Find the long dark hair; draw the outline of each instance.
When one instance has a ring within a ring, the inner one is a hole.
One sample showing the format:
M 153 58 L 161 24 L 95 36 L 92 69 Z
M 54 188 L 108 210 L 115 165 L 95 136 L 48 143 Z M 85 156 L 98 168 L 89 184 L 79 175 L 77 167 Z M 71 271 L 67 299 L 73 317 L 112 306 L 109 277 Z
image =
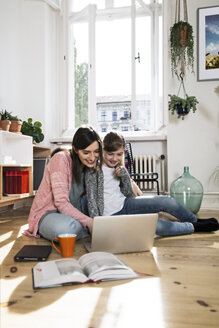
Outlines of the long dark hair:
M 96 131 L 94 130 L 92 126 L 88 125 L 84 125 L 80 127 L 79 127 L 75 133 L 72 141 L 72 145 L 71 156 L 73 163 L 73 168 L 72 170 L 73 178 L 76 182 L 80 182 L 81 180 L 81 174 L 82 164 L 80 160 L 76 151 L 85 149 L 89 146 L 94 142 L 97 141 L 99 146 L 99 159 L 97 164 L 97 168 L 101 167 L 102 165 L 102 142 L 100 137 Z

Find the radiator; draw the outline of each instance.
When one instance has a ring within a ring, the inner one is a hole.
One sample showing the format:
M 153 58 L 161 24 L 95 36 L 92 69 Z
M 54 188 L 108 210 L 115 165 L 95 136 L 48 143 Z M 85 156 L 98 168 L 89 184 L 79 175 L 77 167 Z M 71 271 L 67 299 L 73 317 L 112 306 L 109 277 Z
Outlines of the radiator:
M 159 156 L 151 154 L 152 155 L 140 155 L 134 156 L 134 163 L 135 173 L 151 173 L 155 172 L 158 173 L 159 179 L 160 191 L 165 191 L 166 187 L 165 170 L 165 160 L 164 162 L 165 156 L 163 155 Z M 156 183 L 154 182 L 139 182 L 139 185 L 140 189 L 145 190 L 151 190 L 156 189 Z

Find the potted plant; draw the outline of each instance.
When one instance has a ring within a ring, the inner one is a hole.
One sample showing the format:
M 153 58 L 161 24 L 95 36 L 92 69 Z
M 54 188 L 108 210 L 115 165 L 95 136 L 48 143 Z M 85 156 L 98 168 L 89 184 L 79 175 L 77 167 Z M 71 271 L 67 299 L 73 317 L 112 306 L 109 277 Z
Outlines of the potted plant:
M 10 114 L 10 118 L 11 124 L 9 130 L 11 132 L 17 133 L 21 133 L 22 120 L 20 119 L 16 116 L 14 116 Z
M 177 21 L 170 29 L 170 42 L 171 64 L 172 74 L 176 74 L 178 77 L 178 66 L 180 66 L 180 71 L 185 73 L 185 68 L 190 69 L 194 74 L 194 44 L 193 29 L 191 25 L 186 21 Z
M 0 113 L 1 117 L 0 123 L 0 127 L 2 130 L 9 131 L 10 125 L 11 125 L 10 116 L 11 113 L 7 112 L 9 111 L 4 110 L 3 112 L 3 109 Z
M 44 135 L 41 128 L 42 127 L 42 123 L 38 121 L 34 122 L 33 122 L 32 118 L 28 118 L 28 120 L 23 122 L 21 129 L 22 134 L 32 136 L 33 138 L 33 142 L 35 143 L 39 143 L 44 140 Z
M 185 114 L 186 115 L 192 110 L 194 114 L 197 109 L 196 105 L 198 104 L 198 101 L 196 97 L 194 96 L 188 96 L 186 93 L 185 98 L 182 98 L 178 96 L 169 94 L 170 99 L 168 103 L 168 108 L 172 115 L 176 113 L 178 118 L 180 118 L 184 119 Z

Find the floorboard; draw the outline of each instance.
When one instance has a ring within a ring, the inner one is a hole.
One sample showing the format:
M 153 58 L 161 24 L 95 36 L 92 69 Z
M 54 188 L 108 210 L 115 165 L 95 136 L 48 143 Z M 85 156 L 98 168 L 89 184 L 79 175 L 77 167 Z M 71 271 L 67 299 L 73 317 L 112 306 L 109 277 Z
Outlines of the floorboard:
M 67 324 L 76 328 L 126 328 L 132 327 L 167 328 L 202 328 L 219 327 L 219 232 L 213 233 L 197 233 L 185 236 L 161 238 L 156 238 L 152 252 L 148 252 L 118 255 L 120 258 L 135 270 L 149 275 L 142 275 L 140 279 L 118 281 L 72 286 L 60 287 L 41 290 L 33 290 L 31 270 L 35 263 L 15 263 L 13 258 L 17 251 L 25 244 L 35 244 L 46 245 L 50 243 L 43 239 L 31 239 L 21 234 L 27 225 L 29 207 L 19 209 L 8 211 L 0 214 L 1 276 L 1 328 L 14 328 L 21 324 L 28 327 L 63 327 Z M 85 253 L 82 243 L 77 241 L 74 255 L 76 259 Z M 215 216 L 219 221 L 219 211 L 203 211 L 198 215 L 203 218 Z M 53 249 L 49 260 L 60 258 L 59 254 Z

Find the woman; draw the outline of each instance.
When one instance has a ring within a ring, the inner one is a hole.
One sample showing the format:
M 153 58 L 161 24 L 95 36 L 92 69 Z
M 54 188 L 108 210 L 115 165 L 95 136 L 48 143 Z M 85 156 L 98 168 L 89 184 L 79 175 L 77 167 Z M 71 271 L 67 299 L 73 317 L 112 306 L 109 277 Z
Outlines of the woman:
M 76 132 L 73 138 L 71 151 L 60 151 L 54 154 L 50 160 L 45 170 L 44 176 L 33 202 L 28 219 L 29 227 L 24 233 L 25 235 L 38 238 L 41 236 L 50 240 L 62 233 L 73 233 L 77 234 L 77 239 L 82 238 L 88 235 L 87 230 L 91 224 L 92 218 L 82 213 L 81 198 L 84 192 L 84 173 L 88 167 L 97 170 L 102 164 L 102 143 L 100 137 L 91 126 L 82 126 Z
M 162 236 L 168 236 L 185 234 L 189 234 L 195 231 L 217 231 L 219 226 L 217 220 L 213 218 L 209 219 L 197 220 L 196 216 L 190 211 L 173 198 L 168 196 L 134 197 L 129 175 L 125 168 L 121 164 L 123 157 L 125 146 L 125 141 L 122 135 L 115 132 L 110 132 L 105 137 L 103 141 L 103 163 L 102 170 L 95 172 L 92 170 L 88 170 L 85 177 L 88 203 L 88 210 L 91 217 L 102 215 L 116 215 L 133 214 L 154 213 L 165 212 L 170 214 L 176 218 L 176 222 L 158 219 L 156 234 Z

